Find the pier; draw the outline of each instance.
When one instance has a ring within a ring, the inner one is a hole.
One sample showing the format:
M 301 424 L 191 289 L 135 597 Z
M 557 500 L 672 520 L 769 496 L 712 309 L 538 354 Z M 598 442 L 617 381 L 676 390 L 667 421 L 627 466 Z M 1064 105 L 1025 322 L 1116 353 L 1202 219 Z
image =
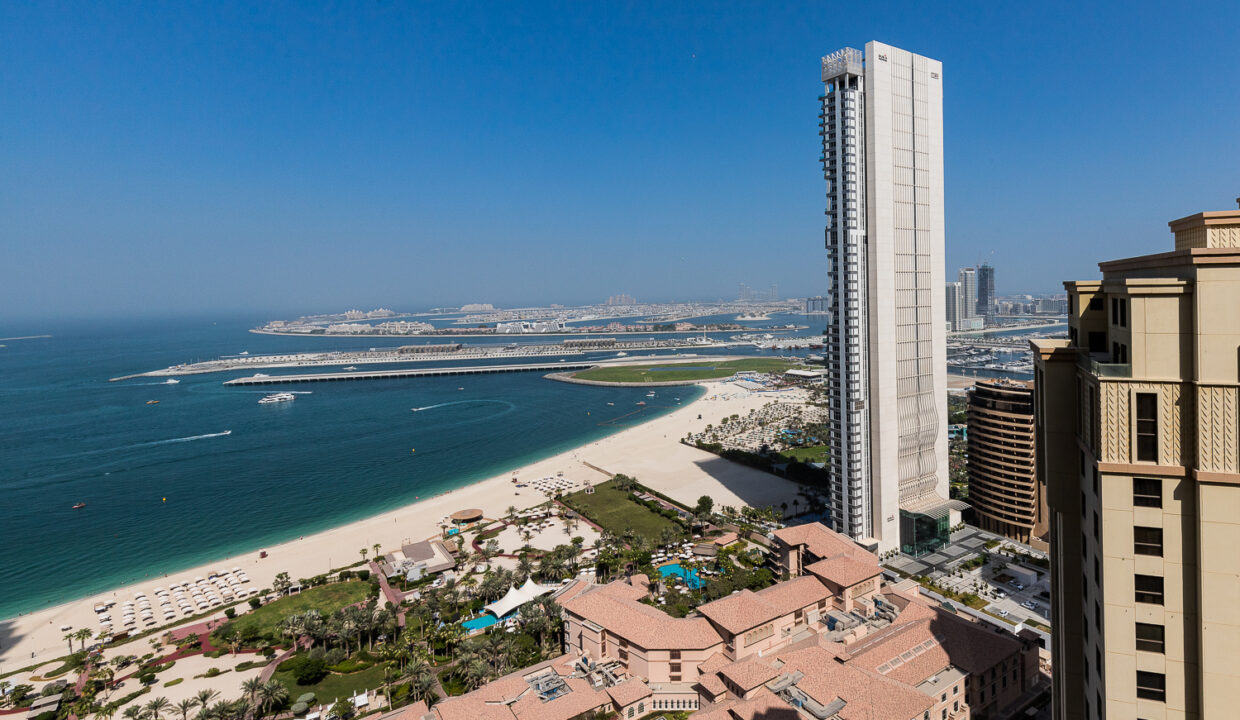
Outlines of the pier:
M 491 374 L 517 372 L 544 372 L 587 369 L 596 366 L 599 362 L 558 362 L 552 363 L 449 367 L 325 373 L 249 376 L 226 381 L 223 385 L 234 386 L 267 385 L 300 382 L 322 382 L 379 379 L 392 379 L 413 377 Z

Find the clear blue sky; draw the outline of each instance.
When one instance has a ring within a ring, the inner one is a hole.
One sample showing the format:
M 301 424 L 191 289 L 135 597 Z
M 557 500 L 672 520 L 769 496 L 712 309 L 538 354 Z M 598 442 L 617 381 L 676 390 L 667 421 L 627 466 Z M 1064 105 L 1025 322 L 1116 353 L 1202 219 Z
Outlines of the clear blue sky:
M 944 62 L 948 268 L 990 258 L 1002 292 L 1057 290 L 1061 279 L 1095 277 L 1097 260 L 1170 249 L 1166 221 L 1204 209 L 1229 209 L 1240 192 L 1240 82 L 1240 4 L 1082 3 L 611 3 L 253 3 L 13 2 L 0 3 L 0 316 L 254 311 L 261 315 L 379 305 L 402 308 L 477 302 L 512 304 L 596 301 L 623 291 L 644 299 L 732 297 L 738 282 L 779 285 L 786 296 L 825 290 L 817 114 L 819 56 L 876 38 Z

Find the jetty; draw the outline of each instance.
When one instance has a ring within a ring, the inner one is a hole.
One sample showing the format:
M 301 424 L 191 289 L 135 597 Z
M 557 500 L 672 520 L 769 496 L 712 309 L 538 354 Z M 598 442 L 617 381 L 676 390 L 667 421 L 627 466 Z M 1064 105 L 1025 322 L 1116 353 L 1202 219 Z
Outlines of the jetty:
M 493 374 L 517 372 L 544 372 L 587 369 L 599 365 L 597 361 L 590 362 L 567 362 L 478 366 L 467 366 L 346 372 L 315 373 L 309 374 L 257 375 L 228 380 L 222 384 L 228 386 L 241 386 L 279 384 L 299 382 L 322 382 L 438 376 Z

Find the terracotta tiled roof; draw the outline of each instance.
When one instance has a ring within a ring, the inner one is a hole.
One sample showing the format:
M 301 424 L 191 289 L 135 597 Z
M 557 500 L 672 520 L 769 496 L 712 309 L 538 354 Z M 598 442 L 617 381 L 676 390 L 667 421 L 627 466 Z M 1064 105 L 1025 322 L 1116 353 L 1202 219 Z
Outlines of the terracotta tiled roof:
M 650 689 L 645 683 L 638 679 L 630 679 L 606 689 L 607 693 L 618 707 L 624 707 L 632 704 L 652 694 Z
M 915 685 L 936 674 L 950 664 L 970 674 L 979 675 L 1022 649 L 1020 641 L 1006 633 L 996 632 L 987 625 L 976 623 L 939 609 L 933 608 L 921 601 L 900 596 L 904 606 L 894 624 L 861 640 L 848 648 L 851 664 L 870 669 L 899 681 Z
M 841 555 L 820 560 L 804 567 L 804 570 L 824 580 L 846 588 L 882 574 L 876 557 L 869 561 L 860 560 L 846 555 Z
M 808 551 L 819 558 L 833 557 L 839 555 L 852 556 L 862 561 L 865 557 L 872 558 L 876 564 L 878 558 L 845 536 L 836 533 L 820 523 L 811 523 L 777 530 L 773 533 L 776 538 L 789 545 L 805 545 Z
M 772 620 L 781 614 L 778 610 L 758 597 L 758 595 L 746 589 L 700 606 L 698 612 L 733 635 L 738 634 Z
M 566 600 L 562 598 L 557 599 L 567 612 L 590 621 L 606 629 L 608 633 L 618 636 L 644 649 L 704 649 L 721 644 L 722 640 L 707 620 L 700 618 L 673 618 L 662 611 L 637 601 L 632 596 L 632 587 L 620 582 L 597 586 Z
M 728 664 L 719 670 L 718 674 L 744 691 L 748 691 L 765 683 L 778 676 L 780 672 L 771 665 L 763 662 L 753 657 Z
M 831 591 L 815 578 L 804 576 L 775 584 L 756 593 L 755 594 L 782 614 L 788 614 L 816 604 L 820 601 L 830 599 L 832 595 Z
M 735 635 L 831 597 L 831 592 L 814 577 L 802 577 L 774 585 L 756 593 L 744 590 L 700 606 L 697 611 L 731 634 Z
M 838 713 L 843 720 L 868 720 L 875 718 L 896 720 L 913 719 L 933 707 L 935 703 L 932 698 L 909 686 L 861 668 L 839 662 L 829 651 L 820 647 L 810 647 L 775 656 L 785 664 L 779 669 L 783 673 L 802 672 L 803 676 L 796 687 L 821 704 L 827 705 L 839 699 L 847 703 Z

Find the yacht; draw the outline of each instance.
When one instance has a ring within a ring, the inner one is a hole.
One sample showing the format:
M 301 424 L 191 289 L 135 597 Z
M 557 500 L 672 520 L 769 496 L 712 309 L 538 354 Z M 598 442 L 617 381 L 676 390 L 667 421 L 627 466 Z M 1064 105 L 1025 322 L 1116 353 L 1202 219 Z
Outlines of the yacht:
M 294 394 L 286 392 L 269 394 L 258 401 L 259 404 L 267 404 L 289 402 L 293 401 L 296 397 Z
M 171 385 L 179 384 L 181 382 L 177 379 L 173 378 L 168 378 L 164 383 L 164 384 Z

